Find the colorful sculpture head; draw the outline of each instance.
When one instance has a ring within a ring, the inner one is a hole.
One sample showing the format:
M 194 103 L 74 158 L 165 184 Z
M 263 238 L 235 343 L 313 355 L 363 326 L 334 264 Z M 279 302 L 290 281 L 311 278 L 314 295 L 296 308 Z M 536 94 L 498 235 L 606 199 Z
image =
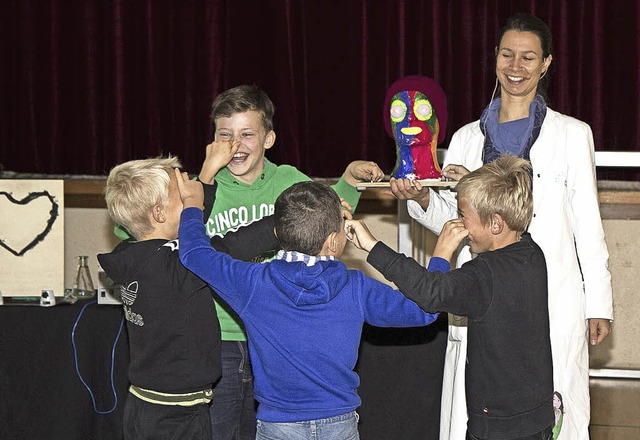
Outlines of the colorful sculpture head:
M 439 84 L 429 77 L 421 76 L 408 76 L 399 79 L 390 86 L 386 94 L 384 109 L 384 118 L 385 128 L 389 136 L 393 138 L 396 144 L 397 160 L 392 175 L 397 178 L 424 179 L 441 178 L 441 170 L 437 160 L 437 145 L 444 140 L 446 131 L 447 117 L 447 105 L 446 96 Z

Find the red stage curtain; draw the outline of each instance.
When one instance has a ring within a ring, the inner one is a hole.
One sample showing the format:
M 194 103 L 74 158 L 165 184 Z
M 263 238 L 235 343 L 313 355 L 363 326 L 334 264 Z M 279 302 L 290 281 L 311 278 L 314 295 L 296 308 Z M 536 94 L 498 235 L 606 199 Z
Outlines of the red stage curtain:
M 533 12 L 549 24 L 554 36 L 554 60 L 550 73 L 549 106 L 590 123 L 598 150 L 640 151 L 639 133 L 640 41 L 637 37 L 640 19 L 637 3 L 608 0 L 558 1 L 345 0 L 339 1 L 283 0 L 185 0 L 7 0 L 0 3 L 0 163 L 8 171 L 44 173 L 105 174 L 113 165 L 127 160 L 169 153 L 180 156 L 188 170 L 197 173 L 212 131 L 209 115 L 211 101 L 219 91 L 243 83 L 254 83 L 266 90 L 276 105 L 276 146 L 266 155 L 275 162 L 293 164 L 311 176 L 338 177 L 350 161 L 361 158 L 377 161 L 387 173 L 394 165 L 395 151 L 383 128 L 382 106 L 387 86 L 401 75 L 422 74 L 434 77 L 444 87 L 449 99 L 449 124 L 444 148 L 455 130 L 478 117 L 490 98 L 496 80 L 493 69 L 495 37 L 505 18 L 515 12 Z M 638 181 L 640 172 L 633 170 L 599 170 L 599 177 Z

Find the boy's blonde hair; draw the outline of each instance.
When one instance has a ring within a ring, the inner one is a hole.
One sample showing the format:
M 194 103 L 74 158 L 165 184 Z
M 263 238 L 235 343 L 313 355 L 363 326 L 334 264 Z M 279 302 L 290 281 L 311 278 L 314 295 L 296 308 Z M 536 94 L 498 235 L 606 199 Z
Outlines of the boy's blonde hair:
M 459 198 L 465 198 L 471 207 L 478 215 L 483 225 L 489 224 L 492 214 L 499 214 L 513 232 L 525 232 L 532 218 L 533 206 L 533 200 L 531 188 L 531 165 L 529 161 L 518 157 L 505 155 L 495 161 L 480 168 L 462 177 L 455 188 Z
M 116 166 L 112 169 L 107 179 L 104 193 L 108 211 L 113 221 L 124 227 L 135 239 L 140 239 L 154 230 L 150 217 L 153 208 L 157 205 L 165 207 L 168 203 L 170 176 L 174 168 L 182 168 L 178 157 L 157 158 L 129 161 Z

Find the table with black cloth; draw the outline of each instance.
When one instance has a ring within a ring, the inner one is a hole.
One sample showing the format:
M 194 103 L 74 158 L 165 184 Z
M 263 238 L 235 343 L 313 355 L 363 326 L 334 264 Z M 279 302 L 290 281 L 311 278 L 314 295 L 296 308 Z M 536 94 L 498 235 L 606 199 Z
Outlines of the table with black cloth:
M 430 440 L 439 438 L 439 427 L 444 360 L 447 342 L 447 314 L 443 312 L 433 324 L 424 327 L 408 328 L 380 328 L 365 324 L 359 352 L 359 358 L 356 370 L 360 376 L 360 385 L 358 392 L 362 400 L 362 405 L 357 411 L 360 416 L 359 431 L 361 440 Z
M 112 349 L 122 320 L 122 305 L 99 305 L 84 299 L 72 305 L 61 304 L 50 307 L 11 305 L 0 306 L 0 439 L 121 439 L 123 411 L 128 387 L 127 371 L 129 362 L 128 341 L 125 323 L 115 347 L 113 378 L 118 401 L 115 410 L 107 415 L 95 412 L 91 396 L 77 375 L 72 342 L 72 330 L 83 307 L 87 306 L 76 326 L 74 337 L 77 355 L 77 365 L 83 379 L 93 392 L 97 411 L 106 413 L 115 405 L 111 382 Z
M 102 415 L 95 412 L 91 397 L 76 372 L 71 333 L 82 308 L 87 305 L 76 326 L 74 337 L 78 360 L 78 368 L 85 382 L 92 389 L 98 411 L 107 411 L 113 407 L 114 399 L 111 387 L 111 352 L 123 315 L 121 306 L 90 304 L 85 300 L 72 305 L 64 304 L 51 307 L 0 305 L 0 439 L 122 439 L 122 419 L 128 386 L 127 371 L 129 360 L 127 332 L 125 324 L 114 351 L 114 381 L 118 402 L 114 412 Z M 361 417 L 359 429 L 362 440 L 423 440 L 437 437 L 443 364 L 447 333 L 445 313 L 431 326 L 406 329 L 387 329 L 365 325 L 357 370 L 361 378 L 359 393 L 363 402 L 358 411 Z

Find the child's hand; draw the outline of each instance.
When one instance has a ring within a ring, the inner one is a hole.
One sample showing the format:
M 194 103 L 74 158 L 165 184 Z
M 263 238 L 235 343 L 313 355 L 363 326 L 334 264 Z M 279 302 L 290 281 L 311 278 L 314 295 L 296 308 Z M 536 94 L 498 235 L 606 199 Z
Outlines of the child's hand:
M 365 223 L 361 220 L 347 220 L 345 223 L 345 232 L 348 240 L 354 244 L 358 248 L 369 252 L 375 245 L 378 241 L 371 233 L 368 229 Z
M 404 200 L 415 200 L 422 208 L 426 210 L 429 204 L 429 188 L 422 185 L 419 181 L 403 178 L 400 179 L 392 178 L 390 179 L 390 191 L 397 199 Z M 383 190 L 387 194 L 389 190 Z
M 346 201 L 342 198 L 340 198 L 341 204 L 343 209 L 342 210 L 342 214 L 344 219 L 347 220 L 352 220 L 353 218 L 351 212 L 353 209 L 351 205 Z
M 187 172 L 182 173 L 178 168 L 174 169 L 177 181 L 178 190 L 183 204 L 183 208 L 196 207 L 203 210 L 204 208 L 204 190 L 200 181 L 190 179 Z
M 380 181 L 384 176 L 384 174 L 377 164 L 371 161 L 358 160 L 350 163 L 345 171 L 343 175 L 345 179 L 350 185 L 355 187 L 361 182 L 371 182 Z
M 205 159 L 202 166 L 198 179 L 207 184 L 213 184 L 215 176 L 219 170 L 223 168 L 232 160 L 233 156 L 237 151 L 240 145 L 239 141 L 233 141 L 227 140 L 225 141 L 215 141 L 207 145 Z
M 464 226 L 462 220 L 458 219 L 454 219 L 447 222 L 444 226 L 437 241 L 433 254 L 433 256 L 443 258 L 450 262 L 459 245 L 463 239 L 467 237 L 469 232 Z
M 461 165 L 451 164 L 445 167 L 442 171 L 442 175 L 447 178 L 452 180 L 459 181 L 462 177 L 470 172 L 467 168 Z

